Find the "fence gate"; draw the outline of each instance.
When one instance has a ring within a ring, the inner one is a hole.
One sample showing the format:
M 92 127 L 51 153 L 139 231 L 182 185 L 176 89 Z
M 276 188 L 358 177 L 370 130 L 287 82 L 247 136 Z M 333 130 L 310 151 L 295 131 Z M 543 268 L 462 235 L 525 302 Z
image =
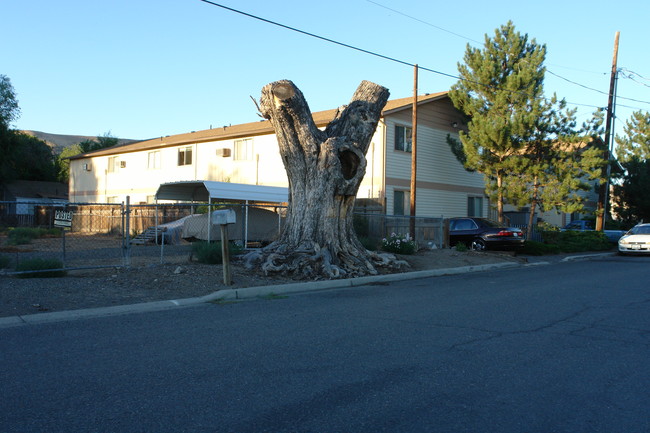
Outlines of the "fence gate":
M 27 273 L 43 269 L 71 270 L 80 269 L 112 267 L 120 267 L 125 265 L 126 251 L 124 239 L 124 204 L 70 204 L 30 203 L 24 206 L 21 216 L 3 214 L 0 223 L 0 262 L 4 274 Z M 0 205 L 0 209 L 10 209 L 10 207 Z

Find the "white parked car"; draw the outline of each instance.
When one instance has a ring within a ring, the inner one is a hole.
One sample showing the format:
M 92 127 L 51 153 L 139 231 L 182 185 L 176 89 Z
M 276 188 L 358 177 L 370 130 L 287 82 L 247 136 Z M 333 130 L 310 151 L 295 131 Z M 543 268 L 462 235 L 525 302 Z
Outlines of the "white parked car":
M 618 242 L 618 249 L 620 254 L 636 253 L 641 254 L 641 253 L 650 254 L 650 224 L 646 223 L 647 224 L 640 224 L 634 227 L 621 237 Z

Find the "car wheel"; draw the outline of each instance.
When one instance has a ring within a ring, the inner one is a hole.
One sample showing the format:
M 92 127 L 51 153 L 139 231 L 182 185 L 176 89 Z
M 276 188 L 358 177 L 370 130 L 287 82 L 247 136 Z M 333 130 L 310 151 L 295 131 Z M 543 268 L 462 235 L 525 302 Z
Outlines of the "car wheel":
M 486 250 L 486 246 L 485 242 L 482 239 L 478 238 L 472 241 L 470 249 L 476 251 L 482 251 Z

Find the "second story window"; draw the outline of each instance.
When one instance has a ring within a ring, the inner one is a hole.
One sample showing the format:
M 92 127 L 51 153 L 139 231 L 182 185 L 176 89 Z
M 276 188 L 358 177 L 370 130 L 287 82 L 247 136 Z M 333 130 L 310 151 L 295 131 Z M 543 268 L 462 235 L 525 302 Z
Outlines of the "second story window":
M 185 146 L 187 147 L 183 147 L 179 148 L 178 153 L 178 166 L 191 165 L 192 163 L 192 146 Z
M 234 140 L 234 160 L 245 161 L 249 161 L 254 159 L 253 148 L 253 140 L 249 138 L 247 139 Z
M 116 172 L 119 166 L 119 161 L 117 156 L 113 157 L 109 157 L 108 160 L 108 170 L 106 170 L 110 173 Z
M 410 127 L 395 125 L 395 150 L 398 150 L 408 152 L 412 152 L 412 128 Z
M 151 151 L 153 152 L 148 152 L 148 163 L 147 168 L 150 169 L 160 169 L 160 151 Z

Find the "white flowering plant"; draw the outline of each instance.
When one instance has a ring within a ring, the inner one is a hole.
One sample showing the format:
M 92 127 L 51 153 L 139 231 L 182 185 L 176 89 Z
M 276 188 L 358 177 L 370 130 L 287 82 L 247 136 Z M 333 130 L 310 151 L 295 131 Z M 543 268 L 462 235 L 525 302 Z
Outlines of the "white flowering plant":
M 389 237 L 382 239 L 381 248 L 383 251 L 399 254 L 414 254 L 417 250 L 417 244 L 414 240 L 410 238 L 408 234 L 404 235 L 403 236 L 395 233 L 391 233 Z

